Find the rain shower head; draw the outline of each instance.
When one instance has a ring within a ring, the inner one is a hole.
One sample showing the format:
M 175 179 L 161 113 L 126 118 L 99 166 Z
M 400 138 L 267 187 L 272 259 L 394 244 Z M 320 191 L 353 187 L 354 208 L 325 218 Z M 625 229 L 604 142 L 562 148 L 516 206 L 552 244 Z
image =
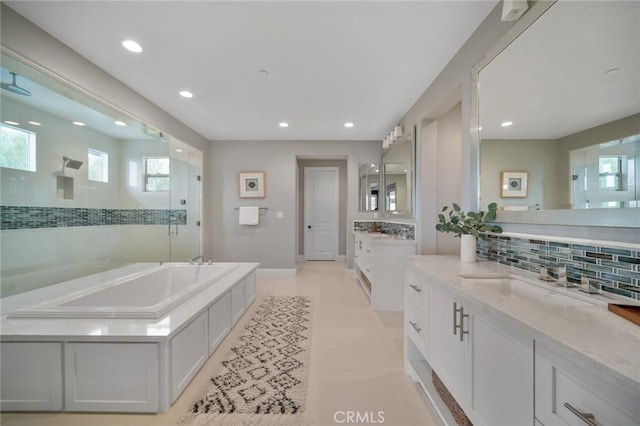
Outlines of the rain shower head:
M 12 83 L 8 83 L 4 82 L 0 83 L 0 87 L 13 93 L 24 96 L 31 96 L 31 92 L 21 87 L 16 84 L 16 73 L 12 72 L 10 72 L 13 78 Z
M 73 169 L 78 169 L 82 166 L 83 162 L 82 161 L 74 160 L 68 157 L 64 156 L 63 159 L 63 170 L 65 166 L 66 167 Z

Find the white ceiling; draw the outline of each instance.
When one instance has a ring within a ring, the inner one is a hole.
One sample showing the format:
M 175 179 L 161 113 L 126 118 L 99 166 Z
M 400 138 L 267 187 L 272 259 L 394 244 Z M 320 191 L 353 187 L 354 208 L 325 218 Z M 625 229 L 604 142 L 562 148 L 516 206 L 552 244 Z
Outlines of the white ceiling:
M 399 121 L 498 2 L 492 1 L 285 1 L 281 2 L 209 1 L 7 1 L 9 6 L 169 113 L 209 139 L 380 140 Z M 130 38 L 139 42 L 145 51 L 138 55 L 125 51 L 120 45 L 121 40 Z M 177 92 L 186 89 L 196 94 L 192 99 L 181 98 Z M 286 130 L 277 126 L 282 120 L 291 123 Z M 356 123 L 350 130 L 342 126 L 347 120 Z
M 559 1 L 481 71 L 479 77 L 479 100 L 481 135 L 483 139 L 556 139 L 640 112 L 640 1 Z M 504 121 L 513 121 L 510 127 L 499 126 Z M 604 74 L 611 68 L 621 68 L 618 72 Z

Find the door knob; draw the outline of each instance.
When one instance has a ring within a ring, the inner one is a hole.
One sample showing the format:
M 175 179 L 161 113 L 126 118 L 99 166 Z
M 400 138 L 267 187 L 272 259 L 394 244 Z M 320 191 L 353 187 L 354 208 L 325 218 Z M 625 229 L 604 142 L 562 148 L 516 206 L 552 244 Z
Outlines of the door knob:
M 310 225 L 308 225 L 308 229 L 311 229 L 313 227 Z

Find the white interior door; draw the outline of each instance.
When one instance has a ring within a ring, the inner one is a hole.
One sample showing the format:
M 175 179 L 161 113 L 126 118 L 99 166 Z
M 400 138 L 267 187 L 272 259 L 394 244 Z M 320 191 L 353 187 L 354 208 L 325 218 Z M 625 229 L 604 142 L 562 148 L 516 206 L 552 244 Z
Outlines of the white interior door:
M 304 167 L 304 207 L 305 227 L 304 246 L 305 260 L 335 260 L 338 253 L 338 224 L 339 202 L 339 173 L 337 167 Z

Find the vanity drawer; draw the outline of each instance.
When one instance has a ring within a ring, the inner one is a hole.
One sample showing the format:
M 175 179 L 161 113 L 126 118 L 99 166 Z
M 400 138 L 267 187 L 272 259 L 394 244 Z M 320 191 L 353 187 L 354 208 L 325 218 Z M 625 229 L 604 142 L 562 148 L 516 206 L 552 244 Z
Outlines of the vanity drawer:
M 640 405 L 639 401 L 640 391 L 638 384 L 624 384 L 611 379 L 608 375 L 590 371 L 578 365 L 577 360 L 564 358 L 550 352 L 542 345 L 536 345 L 535 366 L 535 417 L 538 422 L 546 426 L 557 425 L 586 425 L 591 415 L 593 424 L 622 426 L 629 425 L 637 426 L 640 418 Z
M 428 329 L 427 321 L 428 317 L 425 310 L 424 310 L 417 305 L 415 301 L 408 299 L 405 305 L 405 322 L 404 326 L 406 331 L 406 335 L 411 338 L 412 341 L 416 347 L 427 360 L 428 339 L 427 335 Z
M 426 279 L 417 274 L 410 270 L 405 270 L 405 295 L 409 298 L 414 300 L 420 306 L 426 307 L 427 299 L 428 285 Z

